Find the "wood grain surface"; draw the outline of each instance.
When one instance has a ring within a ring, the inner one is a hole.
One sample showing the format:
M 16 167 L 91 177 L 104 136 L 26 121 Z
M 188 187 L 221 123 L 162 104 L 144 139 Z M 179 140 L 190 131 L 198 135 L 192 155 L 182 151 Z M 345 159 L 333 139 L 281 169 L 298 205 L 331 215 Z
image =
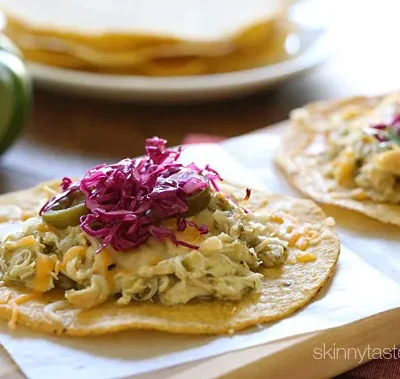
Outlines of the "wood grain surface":
M 287 82 L 275 90 L 229 101 L 206 104 L 166 106 L 109 102 L 57 94 L 56 89 L 52 92 L 36 89 L 33 111 L 25 130 L 18 142 L 3 156 L 0 165 L 0 193 L 30 186 L 43 179 L 60 175 L 65 169 L 81 173 L 94 162 L 106 161 L 111 162 L 124 157 L 142 154 L 145 137 L 158 135 L 168 139 L 171 144 L 179 144 L 187 134 L 196 133 L 213 134 L 228 138 L 253 131 L 287 118 L 290 111 L 311 101 L 360 94 L 373 94 L 396 90 L 400 87 L 397 41 L 397 27 L 400 2 L 395 0 L 367 1 L 328 1 L 319 11 L 317 19 L 332 25 L 334 31 L 336 51 L 327 63 Z M 364 343 L 362 331 L 375 325 L 382 327 L 388 325 L 384 339 L 376 337 L 377 344 L 387 343 L 390 336 L 400 339 L 400 335 L 394 335 L 393 325 L 382 321 L 382 317 L 376 317 L 372 323 L 361 323 L 358 328 L 352 328 L 351 336 Z M 0 379 L 23 377 L 21 373 L 3 350 L 0 354 Z M 263 377 L 265 362 L 263 366 L 252 366 L 252 377 Z M 332 368 L 329 373 L 333 375 L 350 367 L 355 363 L 342 364 Z M 229 369 L 222 365 L 220 375 L 229 374 Z M 318 376 L 319 371 L 308 369 L 303 372 Z M 238 368 L 235 377 L 242 377 L 243 372 Z M 388 317 L 394 324 L 394 316 L 391 312 Z M 245 150 L 252 146 L 243 146 Z

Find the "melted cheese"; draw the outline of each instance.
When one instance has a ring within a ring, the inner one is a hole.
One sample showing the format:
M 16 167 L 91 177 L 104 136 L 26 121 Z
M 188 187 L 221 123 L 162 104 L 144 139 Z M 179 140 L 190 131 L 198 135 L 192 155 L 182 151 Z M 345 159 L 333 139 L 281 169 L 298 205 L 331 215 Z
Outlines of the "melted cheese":
M 93 273 L 100 273 L 104 271 L 104 270 L 108 270 L 108 266 L 114 263 L 113 259 L 108 249 L 105 248 L 99 253 L 95 255 L 95 261 L 93 267 Z
M 27 301 L 35 299 L 41 296 L 41 293 L 33 292 L 34 293 L 24 294 L 19 296 L 13 300 L 11 301 L 12 311 L 11 317 L 9 322 L 8 323 L 8 327 L 13 330 L 15 329 L 19 313 L 19 308 L 18 306 Z
M 115 288 L 115 283 L 114 274 L 112 272 L 108 271 L 107 272 L 103 272 L 105 273 L 103 274 L 107 282 L 110 291 L 113 292 Z
M 49 224 L 45 223 L 40 223 L 38 227 L 38 230 L 43 233 L 47 232 L 51 232 L 52 233 L 57 234 L 57 229 Z
M 150 239 L 146 244 L 140 246 L 133 251 L 123 252 L 114 251 L 112 248 L 108 250 L 117 266 L 121 270 L 125 270 L 133 275 L 142 267 L 154 265 L 156 263 L 179 254 L 181 252 L 186 253 L 188 249 L 183 249 L 172 244 L 171 248 L 168 244 L 168 241 L 163 241 Z
M 125 269 L 117 269 L 113 270 L 114 277 L 118 276 L 116 275 L 126 276 L 130 275 L 133 273 L 129 270 Z
M 386 152 L 379 155 L 378 156 L 376 160 L 377 167 L 383 171 L 390 173 L 397 176 L 400 175 L 400 150 L 398 147 L 397 149 L 389 151 Z
M 62 267 L 62 263 L 58 258 L 57 261 L 56 260 L 54 271 L 56 275 L 58 275 L 60 271 L 63 266 Z
M 69 261 L 70 261 L 76 257 L 81 256 L 83 256 L 82 257 L 86 255 L 86 248 L 81 246 L 76 246 L 67 250 L 63 257 L 62 262 L 62 267 L 65 268 Z
M 16 248 L 28 247 L 33 245 L 37 243 L 36 239 L 32 236 L 26 236 L 28 237 L 23 237 L 23 238 L 17 241 L 13 242 L 8 242 L 7 244 L 12 246 L 13 248 L 18 249 Z
M 38 252 L 37 257 L 35 277 L 33 284 L 33 289 L 40 292 L 44 292 L 49 290 L 50 282 L 52 280 L 51 273 L 54 271 L 57 260 L 57 256 L 53 255 L 49 256 Z
M 337 183 L 347 188 L 350 188 L 354 187 L 354 174 L 356 167 L 356 157 L 354 152 L 352 149 L 348 148 L 341 153 L 332 163 L 333 167 L 333 175 Z
M 176 237 L 178 240 L 182 240 L 195 245 L 199 245 L 205 238 L 203 234 L 202 236 L 199 231 L 196 228 L 188 227 L 182 232 L 176 232 Z
M 109 250 L 105 248 L 100 253 L 96 254 L 95 259 L 95 261 L 93 267 L 93 274 L 100 274 L 104 276 L 106 279 L 111 292 L 112 291 L 113 291 L 115 286 L 114 275 L 115 274 L 108 270 L 109 266 L 114 263 L 113 257 L 112 256 Z

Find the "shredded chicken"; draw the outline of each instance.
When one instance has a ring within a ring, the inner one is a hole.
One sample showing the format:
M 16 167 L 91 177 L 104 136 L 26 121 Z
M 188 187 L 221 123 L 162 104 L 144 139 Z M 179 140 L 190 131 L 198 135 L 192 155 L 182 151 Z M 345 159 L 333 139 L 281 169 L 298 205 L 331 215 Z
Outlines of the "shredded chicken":
M 164 304 L 169 305 L 184 303 L 196 298 L 210 297 L 221 299 L 238 300 L 250 291 L 259 291 L 261 287 L 262 269 L 266 267 L 275 267 L 284 264 L 288 256 L 288 242 L 277 237 L 275 231 L 269 230 L 269 215 L 246 212 L 233 201 L 221 193 L 215 192 L 212 197 L 209 207 L 192 218 L 197 224 L 206 224 L 209 229 L 208 235 L 201 235 L 192 227 L 180 233 L 179 238 L 189 240 L 199 246 L 196 251 L 180 246 L 176 246 L 169 240 L 150 240 L 145 244 L 131 252 L 117 252 L 110 248 L 96 254 L 101 243 L 84 234 L 79 227 L 71 227 L 63 231 L 59 230 L 47 229 L 39 217 L 26 221 L 21 231 L 5 237 L 0 246 L 0 269 L 4 281 L 13 282 L 32 288 L 37 277 L 37 254 L 58 258 L 57 262 L 47 262 L 52 268 L 47 291 L 55 286 L 64 289 L 66 300 L 78 308 L 90 308 L 104 302 L 111 296 L 116 296 L 119 304 L 123 305 L 135 301 L 159 301 Z M 32 238 L 26 246 L 19 243 L 25 238 Z
M 394 141 L 387 141 L 381 142 L 369 133 L 370 122 L 354 122 L 343 123 L 338 127 L 327 134 L 327 151 L 320 154 L 327 159 L 328 164 L 326 173 L 342 187 L 350 189 L 362 189 L 366 195 L 365 199 L 396 204 L 400 203 L 400 146 Z M 388 115 L 387 109 L 398 111 L 398 106 L 393 110 L 393 105 L 389 99 L 385 99 L 375 112 L 376 124 L 380 122 L 387 122 L 393 115 Z

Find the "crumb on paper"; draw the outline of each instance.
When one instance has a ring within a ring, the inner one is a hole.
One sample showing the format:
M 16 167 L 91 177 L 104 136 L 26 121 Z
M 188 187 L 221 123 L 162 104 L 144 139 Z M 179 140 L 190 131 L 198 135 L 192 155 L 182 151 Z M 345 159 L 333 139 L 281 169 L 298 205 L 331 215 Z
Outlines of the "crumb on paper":
M 333 217 L 328 217 L 326 220 L 326 225 L 329 226 L 335 226 L 336 224 L 336 223 Z

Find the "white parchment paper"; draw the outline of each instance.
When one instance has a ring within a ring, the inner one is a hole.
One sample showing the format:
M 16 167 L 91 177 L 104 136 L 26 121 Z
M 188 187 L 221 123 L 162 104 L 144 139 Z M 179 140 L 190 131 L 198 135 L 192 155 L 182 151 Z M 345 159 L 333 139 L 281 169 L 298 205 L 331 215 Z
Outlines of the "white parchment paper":
M 365 234 L 365 230 L 353 230 L 350 225 L 340 225 L 341 238 L 355 253 L 343 246 L 336 273 L 331 282 L 313 303 L 289 318 L 265 327 L 256 327 L 232 336 L 209 337 L 178 335 L 155 332 L 125 332 L 109 336 L 82 338 L 53 337 L 20 327 L 16 332 L 10 333 L 4 323 L 0 325 L 0 341 L 26 375 L 34 379 L 71 379 L 92 378 L 103 379 L 133 376 L 189 362 L 303 333 L 342 325 L 400 305 L 400 287 L 396 282 L 400 276 L 400 258 L 396 259 L 400 244 L 395 229 L 382 235 L 378 232 Z M 195 160 L 199 165 L 209 163 L 228 180 L 254 188 L 263 188 L 263 181 L 270 189 L 288 193 L 292 192 L 281 176 L 277 176 L 271 163 L 271 157 L 278 141 L 276 129 L 272 129 L 270 135 L 244 137 L 225 142 L 223 148 L 216 145 L 197 145 L 185 150 L 185 161 Z M 247 171 L 231 156 L 233 155 L 245 165 L 253 168 Z M 71 167 L 71 171 L 63 174 L 78 175 Z M 257 179 L 256 173 L 262 180 Z

